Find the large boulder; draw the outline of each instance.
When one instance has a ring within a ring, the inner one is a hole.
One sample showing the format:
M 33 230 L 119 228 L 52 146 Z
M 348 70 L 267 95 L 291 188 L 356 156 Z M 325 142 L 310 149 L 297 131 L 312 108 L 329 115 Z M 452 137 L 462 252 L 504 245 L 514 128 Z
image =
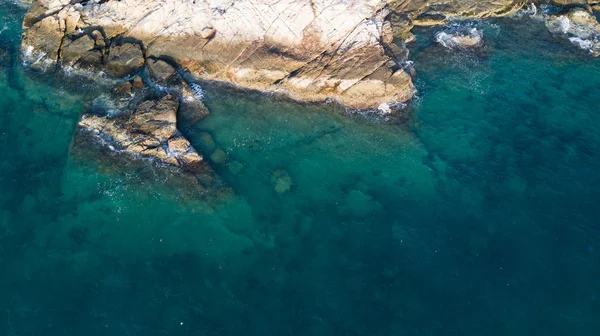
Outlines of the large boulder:
M 161 99 L 144 101 L 130 114 L 126 113 L 113 118 L 107 116 L 95 114 L 84 114 L 78 125 L 78 131 L 90 137 L 97 139 L 99 143 L 113 151 L 118 151 L 136 157 L 143 157 L 150 158 L 161 164 L 180 168 L 191 173 L 198 173 L 207 169 L 202 158 L 185 138 L 181 135 L 176 126 L 179 103 L 175 97 L 166 96 Z
M 79 63 L 84 63 L 93 65 L 101 63 L 102 59 L 102 54 L 98 51 L 94 50 L 95 46 L 94 40 L 89 35 L 84 35 L 74 40 L 66 42 L 62 49 L 61 56 L 63 65 L 68 66 L 73 66 Z

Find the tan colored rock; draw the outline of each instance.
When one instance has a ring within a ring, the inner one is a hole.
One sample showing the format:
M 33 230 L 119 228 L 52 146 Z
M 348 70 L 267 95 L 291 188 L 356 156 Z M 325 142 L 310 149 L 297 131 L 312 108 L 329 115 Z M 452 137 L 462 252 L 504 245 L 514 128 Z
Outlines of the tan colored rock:
M 143 77 L 137 76 L 133 79 L 132 83 L 133 87 L 137 89 L 143 89 L 145 86 L 144 82 L 142 78 Z
M 93 37 L 95 44 L 96 47 L 103 48 L 106 46 L 106 41 L 105 43 L 104 37 L 101 32 L 97 31 L 99 30 L 94 30 L 91 34 L 92 38 Z
M 586 4 L 589 2 L 586 0 L 550 0 L 549 2 L 552 4 L 556 5 L 561 6 L 576 4 Z
M 176 116 L 178 107 L 178 103 L 176 99 L 172 99 L 172 97 L 167 97 L 157 102 L 153 101 L 148 101 L 142 102 L 132 116 L 128 119 L 128 127 L 138 133 L 142 133 L 149 136 L 153 136 L 161 142 L 166 141 L 177 133 L 176 122 Z
M 139 46 L 129 43 L 124 43 L 124 44 L 111 47 L 108 60 L 107 68 L 107 72 L 112 75 L 118 77 L 124 77 L 135 73 L 140 70 L 144 63 L 144 57 L 142 51 Z
M 199 172 L 204 169 L 204 163 L 202 158 L 191 145 L 179 132 L 176 127 L 176 116 L 178 105 L 178 100 L 171 96 L 167 96 L 157 101 L 145 101 L 141 103 L 131 116 L 125 115 L 114 118 L 109 118 L 92 114 L 84 114 L 78 124 L 79 130 L 102 140 L 101 143 L 105 146 L 109 146 L 113 149 L 134 155 L 139 155 L 153 158 L 165 164 L 182 168 L 192 173 Z
M 147 64 L 150 74 L 154 80 L 160 83 L 166 83 L 176 75 L 176 70 L 170 65 L 164 61 L 160 60 L 150 59 Z
M 68 43 L 62 48 L 61 57 L 64 65 L 72 65 L 79 60 L 85 57 L 94 49 L 95 45 L 94 41 L 87 35 L 85 35 L 77 39 Z
M 129 82 L 124 82 L 115 86 L 112 90 L 113 94 L 118 98 L 131 97 L 133 88 L 133 85 Z
M 186 151 L 189 147 L 189 143 L 185 138 L 181 137 L 176 137 L 168 140 L 168 148 L 172 151 L 181 153 Z
M 23 36 L 22 47 L 24 58 L 32 63 L 34 63 L 39 60 L 38 57 L 44 56 L 53 61 L 57 61 L 59 57 L 59 52 L 64 34 L 61 28 L 60 20 L 53 16 L 49 16 L 41 20 L 28 29 L 27 33 Z
M 67 13 L 78 11 L 86 28 L 101 27 L 109 39 L 124 33 L 119 39 L 138 40 L 147 47 L 147 56 L 171 58 L 200 78 L 229 82 L 243 87 L 267 91 L 286 90 L 292 98 L 305 101 L 321 101 L 333 97 L 345 104 L 362 108 L 376 107 L 383 101 L 393 101 L 411 96 L 412 86 L 387 86 L 386 79 L 393 75 L 393 62 L 384 45 L 392 41 L 392 27 L 385 19 L 389 12 L 386 1 L 376 0 L 355 2 L 344 0 L 329 1 L 285 0 L 274 3 L 270 2 L 242 0 L 229 3 L 224 11 L 222 3 L 203 0 L 164 1 L 160 0 L 111 0 L 84 6 L 50 0 L 35 0 L 38 4 L 30 11 L 40 16 L 57 11 Z M 143 64 L 143 52 L 136 45 L 115 43 L 108 54 L 106 72 L 118 77 L 134 74 Z M 377 85 L 387 90 L 370 90 L 372 96 L 365 95 L 359 100 L 338 87 L 342 83 L 355 83 L 369 77 L 368 86 Z M 26 35 L 35 33 L 25 25 Z
M 398 12 L 402 12 L 409 13 L 415 25 L 436 25 L 445 22 L 448 17 L 468 17 L 481 18 L 507 15 L 513 13 L 524 5 L 527 2 L 523 0 L 414 0 L 410 1 L 404 0 L 397 0 L 389 2 L 392 9 Z
M 82 4 L 67 0 L 35 0 L 24 22 L 24 52 L 30 47 L 35 51 L 50 50 L 58 54 L 60 34 L 56 34 L 56 18 L 40 24 L 36 19 L 45 17 L 60 17 L 57 30 L 69 34 L 74 29 L 102 29 L 105 36 L 93 35 L 97 47 L 112 45 L 107 61 L 106 71 L 115 76 L 129 76 L 139 70 L 144 63 L 144 56 L 159 59 L 169 58 L 198 78 L 226 82 L 245 88 L 274 92 L 284 92 L 292 98 L 303 101 L 322 101 L 333 98 L 346 105 L 358 108 L 375 108 L 383 102 L 407 101 L 415 92 L 408 76 L 397 74 L 408 53 L 392 44 L 393 36 L 408 40 L 415 37 L 409 31 L 415 25 L 441 24 L 451 17 L 485 17 L 508 15 L 525 5 L 525 0 L 285 0 L 275 2 L 260 0 L 215 1 L 205 0 L 111 0 Z M 462 45 L 475 44 L 475 40 L 462 38 Z M 565 3 L 581 3 L 583 0 L 559 0 Z M 138 45 L 129 41 L 139 41 L 147 50 L 142 51 Z M 389 78 L 396 76 L 402 80 L 390 83 Z
M 61 30 L 65 36 L 75 33 L 79 23 L 81 17 L 80 6 L 67 6 L 62 10 L 58 12 L 56 16 L 61 24 Z
M 475 28 L 465 30 L 445 31 L 438 32 L 436 35 L 436 41 L 445 47 L 451 49 L 466 49 L 478 47 L 482 45 L 483 41 L 483 34 L 479 30 Z
M 202 93 L 194 93 L 186 83 L 181 83 L 180 86 L 182 88 L 180 106 L 178 117 L 183 123 L 188 124 L 193 124 L 203 119 L 209 115 L 209 111 L 208 110 L 201 100 L 203 97 L 197 95 Z
M 600 57 L 600 25 L 593 14 L 582 8 L 576 7 L 571 9 L 566 13 L 560 13 L 546 18 L 546 25 L 549 31 L 556 36 L 568 39 L 574 45 L 581 49 L 589 51 L 592 56 L 596 57 Z
M 596 29 L 600 29 L 600 25 L 593 14 L 588 11 L 581 8 L 574 8 L 568 12 L 567 16 L 572 23 L 585 26 L 592 27 Z

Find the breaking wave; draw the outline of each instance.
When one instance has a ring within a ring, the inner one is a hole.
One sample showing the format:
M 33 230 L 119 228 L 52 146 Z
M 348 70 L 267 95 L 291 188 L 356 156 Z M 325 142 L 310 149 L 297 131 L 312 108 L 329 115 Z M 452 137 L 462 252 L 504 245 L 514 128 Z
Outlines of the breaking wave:
M 591 50 L 594 46 L 594 42 L 590 40 L 583 39 L 579 37 L 570 37 L 569 40 L 572 43 L 582 49 L 587 50 Z
M 205 96 L 205 93 L 203 89 L 199 84 L 195 83 L 191 83 L 190 82 L 189 87 L 193 94 L 196 99 L 200 101 L 204 100 Z

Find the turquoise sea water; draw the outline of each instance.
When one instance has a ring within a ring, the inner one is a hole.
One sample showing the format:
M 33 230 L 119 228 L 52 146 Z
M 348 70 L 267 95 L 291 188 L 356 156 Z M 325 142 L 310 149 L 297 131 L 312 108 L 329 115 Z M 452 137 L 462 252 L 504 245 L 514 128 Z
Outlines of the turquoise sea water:
M 600 62 L 547 33 L 542 22 L 527 18 L 479 22 L 488 44 L 479 52 L 449 51 L 431 42 L 435 30 L 418 31 L 419 42 L 412 46 L 420 94 L 404 118 L 390 120 L 366 114 L 345 114 L 330 106 L 304 106 L 257 94 L 243 94 L 206 86 L 206 103 L 212 115 L 195 125 L 181 125 L 184 132 L 203 153 L 232 194 L 213 201 L 173 187 L 163 177 L 151 178 L 132 167 L 75 157 L 70 149 L 73 132 L 83 106 L 102 89 L 93 84 L 72 83 L 60 76 L 28 72 L 21 67 L 17 52 L 22 9 L 3 3 L 0 7 L 0 335 L 597 335 L 600 331 L 600 106 Z M 282 194 L 275 191 L 278 181 L 292 187 Z M 215 146 L 228 155 L 224 163 L 217 156 Z

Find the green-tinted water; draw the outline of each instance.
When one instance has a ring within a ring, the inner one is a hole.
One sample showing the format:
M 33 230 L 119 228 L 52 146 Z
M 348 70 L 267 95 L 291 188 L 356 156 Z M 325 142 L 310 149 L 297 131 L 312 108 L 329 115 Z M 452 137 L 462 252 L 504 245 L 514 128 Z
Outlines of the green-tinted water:
M 164 180 L 139 176 L 138 171 L 74 159 L 70 152 L 71 138 L 83 104 L 99 89 L 91 85 L 77 91 L 59 76 L 28 73 L 21 68 L 17 56 L 21 10 L 0 4 L 0 149 L 0 335 L 482 335 L 588 335 L 600 332 L 599 210 L 600 130 L 596 98 L 600 83 L 600 64 L 546 33 L 542 23 L 529 19 L 507 19 L 482 26 L 489 42 L 481 53 L 451 52 L 428 42 L 433 32 L 422 30 L 414 57 L 419 76 L 418 85 L 421 92 L 407 123 L 390 122 L 373 116 L 343 115 L 328 106 L 307 107 L 258 95 L 241 94 L 208 87 L 206 103 L 213 114 L 198 124 L 184 127 L 185 133 L 207 158 L 214 158 L 213 167 L 235 194 L 214 203 L 171 188 Z M 217 154 L 206 133 L 227 156 L 225 163 Z

